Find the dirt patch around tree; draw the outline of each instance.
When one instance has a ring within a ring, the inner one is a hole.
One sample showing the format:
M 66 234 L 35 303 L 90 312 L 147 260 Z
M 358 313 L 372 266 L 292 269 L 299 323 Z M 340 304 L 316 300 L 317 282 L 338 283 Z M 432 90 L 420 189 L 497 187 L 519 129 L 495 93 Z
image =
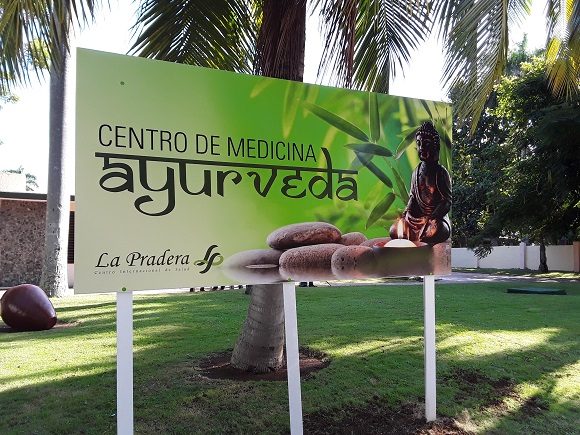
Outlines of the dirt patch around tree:
M 230 362 L 232 350 L 209 355 L 200 362 L 199 369 L 202 376 L 212 379 L 226 379 L 240 381 L 287 381 L 287 373 L 286 362 L 279 370 L 266 373 L 256 373 L 240 370 L 231 366 Z M 300 364 L 300 378 L 306 379 L 317 371 L 327 367 L 330 363 L 329 358 L 322 353 L 306 348 L 300 348 L 299 352 Z
M 459 391 L 454 395 L 457 403 L 463 403 L 470 399 L 475 399 L 481 403 L 480 409 L 498 416 L 509 415 L 511 412 L 506 400 L 507 398 L 520 404 L 519 409 L 515 418 L 526 418 L 537 415 L 549 409 L 540 397 L 531 397 L 524 399 L 516 390 L 517 385 L 512 379 L 505 377 L 495 380 L 490 378 L 478 370 L 474 369 L 455 368 L 445 374 L 440 378 L 443 385 L 455 386 Z
M 446 417 L 440 418 L 432 422 L 425 422 L 424 413 L 424 406 L 417 403 L 410 403 L 397 407 L 391 407 L 378 398 L 362 406 L 351 406 L 311 413 L 304 416 L 304 432 L 312 435 L 341 434 L 371 434 L 384 435 L 388 434 L 399 435 L 409 434 L 430 435 L 462 435 L 471 433 L 462 429 L 454 419 Z
M 459 404 L 471 398 L 474 398 L 483 403 L 483 407 L 500 407 L 504 406 L 504 399 L 509 398 L 517 399 L 519 396 L 515 391 L 516 383 L 511 379 L 505 377 L 495 380 L 490 378 L 476 369 L 455 368 L 441 376 L 441 383 L 444 385 L 454 386 L 459 390 L 455 395 L 455 399 Z
M 473 434 L 470 427 L 462 421 L 462 415 L 455 417 L 443 416 L 432 422 L 425 422 L 425 414 L 423 398 L 417 398 L 415 403 L 405 403 L 398 407 L 390 405 L 378 396 L 364 405 L 352 405 L 315 412 L 304 416 L 304 433 L 319 435 L 333 434 L 344 435 L 360 434 L 433 435 L 456 435 Z M 516 392 L 516 382 L 506 377 L 493 379 L 474 369 L 455 368 L 441 376 L 439 383 L 441 387 L 455 387 L 457 391 L 455 398 L 458 404 L 474 400 L 481 404 L 478 408 L 499 416 L 510 415 L 505 399 L 510 399 L 520 402 L 519 418 L 525 418 L 539 414 L 547 409 L 541 399 L 534 397 L 525 400 Z
M 426 422 L 423 398 L 418 398 L 413 402 L 395 406 L 386 402 L 383 398 L 376 396 L 367 403 L 331 408 L 303 415 L 304 433 L 316 435 L 388 434 L 405 435 L 471 435 L 473 427 L 465 423 L 461 415 L 456 417 L 442 416 L 432 422 Z M 516 382 L 506 377 L 493 379 L 476 369 L 453 368 L 438 379 L 440 387 L 450 387 L 456 389 L 455 399 L 458 404 L 476 401 L 478 410 L 484 410 L 498 416 L 511 414 L 504 399 L 510 399 L 520 402 L 520 413 L 522 418 L 536 415 L 548 409 L 540 399 L 535 397 L 524 399 L 516 392 Z M 226 379 L 240 381 L 287 381 L 286 366 L 275 372 L 262 374 L 240 371 L 230 366 L 231 350 L 224 352 L 209 355 L 200 362 L 199 369 L 201 375 L 211 379 Z M 302 379 L 306 379 L 316 372 L 328 366 L 331 362 L 324 354 L 305 348 L 300 348 L 300 370 Z

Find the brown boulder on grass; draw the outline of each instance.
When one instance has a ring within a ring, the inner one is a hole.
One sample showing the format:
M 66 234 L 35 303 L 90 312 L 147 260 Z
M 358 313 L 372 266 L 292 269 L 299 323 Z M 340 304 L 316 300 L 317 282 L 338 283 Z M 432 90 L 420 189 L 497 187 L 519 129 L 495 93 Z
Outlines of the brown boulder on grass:
M 42 289 L 34 285 L 28 284 L 23 284 L 11 288 L 5 292 L 0 301 L 0 315 L 3 321 L 13 329 L 29 331 L 34 331 L 51 329 L 57 323 L 57 318 L 56 313 L 52 304 Z

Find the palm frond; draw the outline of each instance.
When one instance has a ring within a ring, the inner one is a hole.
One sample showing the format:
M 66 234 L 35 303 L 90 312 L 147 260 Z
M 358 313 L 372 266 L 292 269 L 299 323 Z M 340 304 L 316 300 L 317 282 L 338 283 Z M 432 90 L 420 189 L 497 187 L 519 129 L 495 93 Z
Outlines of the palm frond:
M 494 87 L 504 71 L 507 59 L 509 41 L 508 36 L 509 27 L 520 22 L 529 11 L 530 0 L 457 0 L 453 5 L 436 3 L 434 9 L 437 20 L 451 26 L 442 33 L 446 36 L 446 54 L 443 83 L 458 90 L 458 99 L 456 108 L 458 117 L 471 120 L 471 129 L 475 129 L 486 102 Z
M 145 57 L 214 68 L 232 70 L 242 72 L 251 72 L 255 51 L 257 32 L 257 10 L 251 2 L 240 0 L 215 0 L 210 2 L 203 0 L 142 0 L 138 13 L 137 22 L 133 29 L 137 38 L 130 52 Z
M 428 17 L 428 10 L 423 1 L 393 0 L 345 0 L 341 1 L 319 0 L 313 5 L 320 10 L 324 45 L 324 52 L 319 69 L 319 76 L 324 76 L 331 72 L 339 85 L 380 92 L 388 92 L 390 80 L 403 65 L 409 61 L 411 51 L 417 47 L 419 43 L 428 37 L 431 27 Z
M 546 22 L 547 38 L 546 45 L 548 45 L 553 36 L 556 34 L 559 23 L 561 10 L 561 0 L 547 0 L 546 5 Z
M 337 82 L 350 88 L 352 84 L 356 18 L 357 18 L 358 0 L 352 0 L 336 1 L 326 0 L 322 2 L 315 3 L 314 7 L 320 9 L 321 21 L 321 30 L 324 35 L 324 47 L 321 62 L 319 68 L 318 75 L 322 76 L 327 74 L 334 65 L 342 66 L 333 71 L 335 77 Z
M 9 89 L 16 85 L 29 82 L 31 71 L 39 76 L 44 72 L 41 66 L 50 64 L 52 68 L 59 68 L 63 47 L 68 51 L 68 33 L 72 25 L 77 24 L 82 25 L 91 21 L 100 2 L 96 0 L 62 0 L 58 1 L 42 0 L 0 0 L 0 88 Z M 30 46 L 41 44 L 46 50 L 34 51 L 36 55 L 45 57 L 37 62 L 30 62 Z
M 553 94 L 557 97 L 563 97 L 569 101 L 579 98 L 580 94 L 580 2 L 572 0 L 567 0 L 565 14 L 562 18 L 560 5 L 553 5 L 551 1 L 548 6 L 552 5 L 555 9 L 546 11 L 549 24 L 548 28 L 550 37 L 546 53 L 548 83 Z

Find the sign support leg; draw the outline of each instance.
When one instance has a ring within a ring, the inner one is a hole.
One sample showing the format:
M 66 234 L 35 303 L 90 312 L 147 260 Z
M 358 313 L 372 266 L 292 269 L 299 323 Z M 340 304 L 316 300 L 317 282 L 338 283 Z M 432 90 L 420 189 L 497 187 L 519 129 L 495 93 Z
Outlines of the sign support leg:
M 435 277 L 432 275 L 423 277 L 424 321 L 424 356 L 425 378 L 425 413 L 426 421 L 432 421 L 436 419 L 436 356 L 435 323 Z
M 122 292 L 117 292 L 116 306 L 117 326 L 117 431 L 119 435 L 133 434 L 133 306 L 132 308 L 133 296 L 132 291 L 124 291 Z
M 287 366 L 288 389 L 290 418 L 290 429 L 292 435 L 303 435 L 302 409 L 300 380 L 298 336 L 296 306 L 295 283 L 286 281 L 283 286 L 285 325 L 286 358 Z

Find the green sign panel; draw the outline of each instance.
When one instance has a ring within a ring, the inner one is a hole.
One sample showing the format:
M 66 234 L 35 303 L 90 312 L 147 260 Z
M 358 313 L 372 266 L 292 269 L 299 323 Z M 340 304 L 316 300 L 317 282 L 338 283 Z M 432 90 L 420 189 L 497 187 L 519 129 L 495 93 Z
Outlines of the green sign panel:
M 446 104 L 226 72 L 81 49 L 78 53 L 77 78 L 75 288 L 80 293 L 105 291 L 189 287 L 205 285 L 372 278 L 396 275 L 450 274 L 450 222 L 451 113 Z

